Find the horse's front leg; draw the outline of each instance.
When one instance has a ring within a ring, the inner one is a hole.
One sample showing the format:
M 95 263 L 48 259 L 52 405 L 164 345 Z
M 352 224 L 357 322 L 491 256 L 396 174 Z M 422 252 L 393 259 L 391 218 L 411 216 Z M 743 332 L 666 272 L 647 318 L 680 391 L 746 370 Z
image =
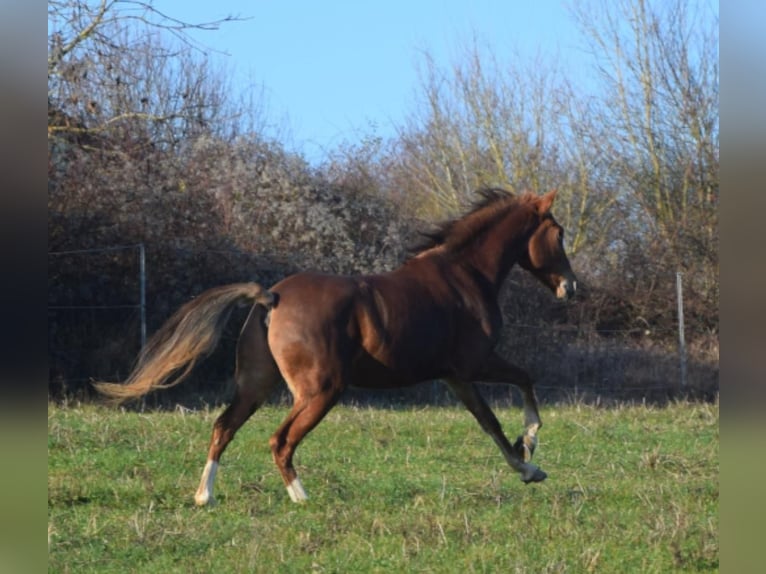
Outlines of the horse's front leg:
M 513 384 L 518 387 L 522 393 L 525 431 L 517 439 L 513 446 L 523 458 L 525 462 L 531 460 L 538 443 L 537 432 L 542 426 L 533 384 L 531 377 L 522 369 L 512 365 L 493 352 L 486 363 L 480 378 L 481 382 Z
M 448 384 L 454 393 L 474 416 L 486 433 L 490 435 L 501 451 L 509 465 L 521 475 L 522 481 L 526 483 L 543 481 L 547 476 L 545 472 L 524 459 L 519 449 L 510 444 L 503 432 L 500 424 L 493 412 L 481 396 L 473 383 L 454 380 L 447 380 Z

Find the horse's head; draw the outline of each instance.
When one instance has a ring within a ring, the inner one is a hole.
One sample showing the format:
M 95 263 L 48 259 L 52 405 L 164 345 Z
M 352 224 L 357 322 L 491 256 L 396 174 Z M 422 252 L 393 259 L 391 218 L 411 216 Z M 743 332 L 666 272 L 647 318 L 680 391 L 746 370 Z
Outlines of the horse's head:
M 564 230 L 552 216 L 550 210 L 556 195 L 555 190 L 532 200 L 532 207 L 535 212 L 536 226 L 527 244 L 527 249 L 522 254 L 519 260 L 520 266 L 528 271 L 554 292 L 557 298 L 565 300 L 573 296 L 576 290 L 576 278 L 572 270 L 564 248 Z

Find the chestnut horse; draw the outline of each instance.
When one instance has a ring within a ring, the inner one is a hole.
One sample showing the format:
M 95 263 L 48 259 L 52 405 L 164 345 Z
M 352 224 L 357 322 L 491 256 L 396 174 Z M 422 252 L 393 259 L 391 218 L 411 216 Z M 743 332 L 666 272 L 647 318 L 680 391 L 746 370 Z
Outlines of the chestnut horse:
M 540 196 L 529 193 L 519 196 L 497 189 L 479 191 L 482 199 L 463 217 L 443 224 L 402 266 L 391 272 L 364 276 L 338 276 L 304 272 L 286 278 L 267 290 L 255 283 L 232 284 L 208 290 L 180 308 L 148 342 L 126 384 L 99 383 L 96 388 L 119 402 L 180 383 L 200 359 L 214 350 L 234 305 L 244 302 L 252 306 L 238 338 L 235 377 L 237 395 L 215 422 L 207 460 L 194 501 L 199 505 L 212 504 L 214 480 L 221 455 L 243 423 L 266 401 L 277 384 L 284 378 L 294 399 L 292 410 L 270 439 L 271 453 L 293 502 L 308 499 L 293 465 L 294 452 L 303 438 L 319 423 L 349 385 L 375 389 L 399 387 L 442 378 L 498 446 L 506 460 L 525 483 L 543 481 L 548 475 L 529 461 L 537 444 L 537 430 L 542 426 L 531 379 L 523 370 L 510 364 L 493 351 L 503 324 L 497 298 L 502 284 L 515 262 L 528 271 L 563 300 L 573 296 L 577 285 L 564 249 L 563 230 L 550 213 L 556 191 Z M 477 390 L 474 381 L 515 384 L 522 392 L 525 431 L 511 445 L 495 415 Z

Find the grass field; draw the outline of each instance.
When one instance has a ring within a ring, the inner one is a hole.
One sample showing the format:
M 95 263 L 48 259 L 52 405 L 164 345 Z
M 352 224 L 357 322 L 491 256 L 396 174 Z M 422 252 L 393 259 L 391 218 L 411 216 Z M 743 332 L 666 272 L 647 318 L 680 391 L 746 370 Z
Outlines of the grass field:
M 203 466 L 212 423 L 219 411 L 152 413 L 121 412 L 93 406 L 48 408 L 48 522 L 49 572 L 301 572 L 643 572 L 718 571 L 719 419 L 718 404 L 678 403 L 663 407 L 598 408 L 580 404 L 542 408 L 544 424 L 535 460 L 549 475 L 547 482 L 525 486 L 506 465 L 498 450 L 467 412 L 458 408 L 388 409 L 336 407 L 299 448 L 295 463 L 310 499 L 304 506 L 291 503 L 270 457 L 267 440 L 287 410 L 272 406 L 259 411 L 243 428 L 222 459 L 216 490 L 218 507 L 197 509 L 192 499 Z M 500 407 L 496 410 L 512 441 L 521 429 L 520 410 Z

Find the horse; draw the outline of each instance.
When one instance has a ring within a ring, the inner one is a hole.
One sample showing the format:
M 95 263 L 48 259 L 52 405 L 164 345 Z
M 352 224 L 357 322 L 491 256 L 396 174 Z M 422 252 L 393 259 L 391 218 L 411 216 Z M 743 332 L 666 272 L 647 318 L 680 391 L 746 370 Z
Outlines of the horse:
M 396 388 L 434 380 L 443 380 L 499 448 L 506 461 L 525 483 L 542 482 L 548 475 L 531 461 L 538 443 L 537 432 L 542 426 L 532 379 L 524 370 L 507 362 L 494 351 L 503 324 L 498 299 L 502 284 L 515 263 L 529 272 L 563 301 L 575 295 L 576 279 L 564 249 L 564 230 L 550 213 L 557 191 L 541 195 L 492 188 L 478 191 L 479 199 L 464 216 L 446 222 L 430 232 L 399 268 L 379 274 L 347 276 L 302 272 L 287 277 L 268 289 L 254 282 L 225 285 L 207 290 L 181 307 L 148 341 L 126 383 L 95 383 L 96 390 L 118 403 L 181 383 L 201 359 L 214 351 L 234 307 L 242 304 L 251 306 L 237 341 L 234 398 L 214 423 L 205 466 L 194 499 L 199 506 L 214 504 L 213 489 L 220 458 L 237 431 L 267 399 L 282 379 L 294 398 L 291 410 L 269 440 L 272 455 L 292 502 L 302 502 L 308 499 L 292 461 L 297 447 L 310 431 L 317 426 L 348 386 L 372 389 Z M 523 400 L 524 431 L 512 445 L 497 418 L 477 389 L 476 382 L 512 384 L 520 389 Z

